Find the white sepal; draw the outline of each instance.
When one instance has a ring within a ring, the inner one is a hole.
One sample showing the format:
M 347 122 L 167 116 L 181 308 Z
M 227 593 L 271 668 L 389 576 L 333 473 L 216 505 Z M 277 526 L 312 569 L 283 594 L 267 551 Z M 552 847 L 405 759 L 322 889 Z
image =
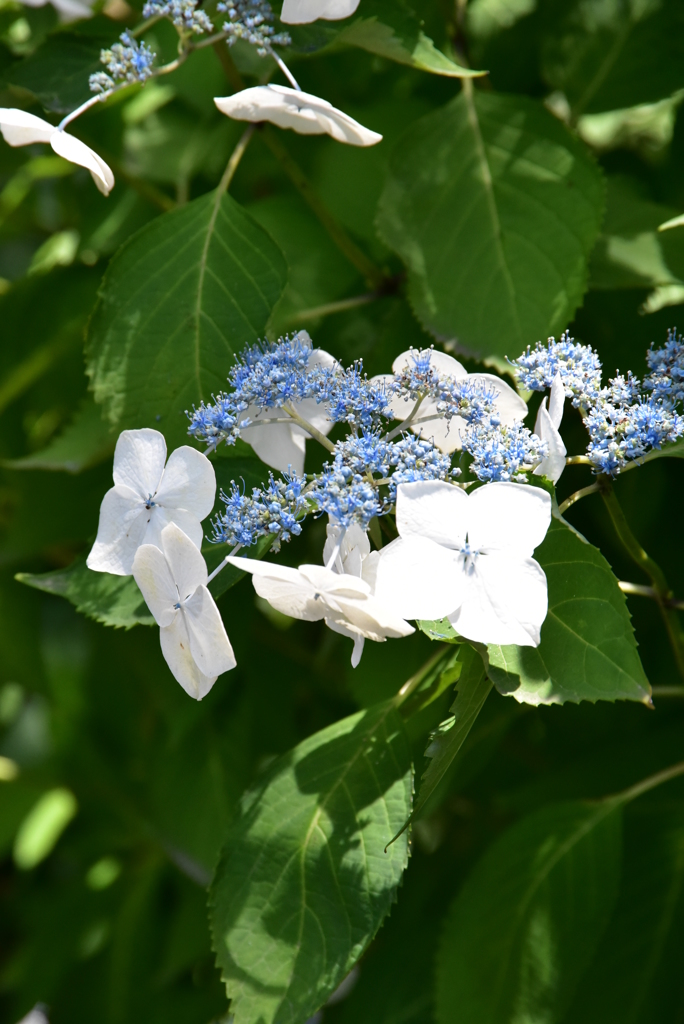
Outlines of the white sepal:
M 306 135 L 327 133 L 337 141 L 356 146 L 372 146 L 382 141 L 382 135 L 364 127 L 349 116 L 321 98 L 292 88 L 278 85 L 263 85 L 249 88 L 227 97 L 218 97 L 213 100 L 220 111 L 233 119 L 252 122 L 270 121 L 279 127 L 292 130 Z
M 340 20 L 348 17 L 357 10 L 360 0 L 283 0 L 283 5 L 280 20 L 287 24 L 301 24 L 310 23 L 318 19 L 333 20 Z

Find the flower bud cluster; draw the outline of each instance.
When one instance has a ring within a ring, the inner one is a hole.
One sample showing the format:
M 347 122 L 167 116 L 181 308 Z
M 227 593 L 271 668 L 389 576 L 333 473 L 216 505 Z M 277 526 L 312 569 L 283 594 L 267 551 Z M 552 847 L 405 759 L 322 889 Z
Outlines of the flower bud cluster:
M 267 56 L 271 51 L 273 46 L 290 46 L 292 37 L 286 32 L 276 33 L 272 25 L 274 17 L 271 5 L 267 0 L 222 0 L 217 6 L 217 10 L 228 15 L 228 21 L 223 24 L 223 31 L 228 34 L 227 42 L 230 47 L 240 39 L 256 47 L 259 56 Z
M 521 423 L 510 425 L 493 424 L 492 420 L 469 427 L 465 434 L 462 447 L 474 458 L 470 470 L 483 482 L 508 481 L 527 481 L 527 474 L 537 466 L 548 453 L 548 445 Z
M 621 377 L 617 386 L 611 381 L 609 387 L 602 389 L 599 399 L 585 417 L 584 421 L 591 437 L 587 452 L 597 472 L 616 476 L 627 463 L 644 457 L 649 451 L 660 448 L 684 435 L 684 417 L 675 412 L 670 401 L 662 398 L 656 393 L 647 396 L 634 386 L 625 397 Z
M 144 19 L 158 16 L 167 18 L 180 30 L 196 34 L 209 33 L 213 32 L 214 26 L 206 12 L 198 8 L 198 0 L 147 0 L 142 11 Z
M 546 344 L 538 343 L 534 349 L 528 348 L 519 358 L 511 362 L 523 387 L 533 391 L 543 391 L 550 388 L 558 371 L 566 389 L 566 396 L 571 397 L 573 406 L 587 408 L 595 402 L 601 387 L 601 363 L 597 354 L 591 347 L 577 343 L 566 331 L 558 342 L 550 337 Z
M 235 481 L 231 481 L 231 488 L 228 494 L 221 491 L 220 498 L 226 507 L 226 511 L 218 515 L 213 522 L 213 542 L 247 547 L 257 542 L 261 537 L 270 536 L 274 538 L 273 550 L 279 550 L 281 543 L 301 534 L 301 521 L 307 509 L 307 500 L 303 493 L 304 481 L 293 475 L 276 479 L 271 472 L 267 488 L 254 487 L 250 496 Z
M 644 380 L 644 387 L 663 399 L 667 399 L 674 403 L 684 401 L 684 339 L 677 335 L 676 328 L 668 331 L 668 337 L 665 346 L 659 349 L 651 348 L 647 354 L 647 362 L 651 372 Z
M 89 83 L 91 91 L 98 93 L 107 92 L 119 83 L 143 83 L 152 75 L 152 67 L 156 54 L 143 42 L 138 42 L 127 30 L 120 35 L 120 41 L 108 49 L 103 49 L 100 54 L 100 60 L 107 72 L 98 72 L 90 76 Z

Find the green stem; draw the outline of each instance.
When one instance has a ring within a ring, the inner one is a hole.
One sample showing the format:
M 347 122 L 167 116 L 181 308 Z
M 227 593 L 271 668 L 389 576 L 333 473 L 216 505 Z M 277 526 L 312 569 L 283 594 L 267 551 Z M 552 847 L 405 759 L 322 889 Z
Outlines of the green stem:
M 559 505 L 559 511 L 561 515 L 573 505 L 584 497 L 596 492 L 599 491 L 599 485 L 594 483 L 575 492 Z
M 237 170 L 240 162 L 255 132 L 255 125 L 250 124 L 245 130 L 239 140 L 232 153 L 218 187 L 219 191 L 222 193 L 227 191 Z
M 680 698 L 684 697 L 684 686 L 678 685 L 664 685 L 662 686 L 656 686 L 652 687 L 652 696 L 656 698 L 661 697 L 676 697 Z
M 442 644 L 441 649 L 426 662 L 399 690 L 394 700 L 396 707 L 400 707 L 422 683 L 425 678 L 445 654 Z
M 615 494 L 611 480 L 602 474 L 598 480 L 601 495 L 605 504 L 618 537 L 629 556 L 644 572 L 650 579 L 667 632 L 679 672 L 684 679 L 684 639 L 681 632 L 678 614 L 672 606 L 673 593 L 661 568 L 645 551 L 631 530 Z
M 302 323 L 360 307 L 371 303 L 381 296 L 379 292 L 371 292 L 299 311 L 288 317 L 287 324 L 292 326 Z
M 328 438 L 307 421 L 300 417 L 292 404 L 288 403 L 282 406 L 294 422 L 308 433 L 331 453 L 335 450 L 334 445 L 330 442 Z

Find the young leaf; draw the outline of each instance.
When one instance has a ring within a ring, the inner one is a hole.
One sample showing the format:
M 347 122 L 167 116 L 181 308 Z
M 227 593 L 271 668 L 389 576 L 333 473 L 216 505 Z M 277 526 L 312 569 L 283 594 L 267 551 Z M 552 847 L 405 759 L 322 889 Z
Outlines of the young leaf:
M 596 803 L 575 801 L 552 805 L 520 821 L 496 841 L 476 867 L 455 902 L 446 923 L 437 960 L 436 1015 L 438 1024 L 508 1024 L 512 1021 L 560 1021 L 564 1012 L 609 920 L 617 896 L 621 858 L 621 799 L 615 797 Z
M 15 578 L 19 581 L 39 590 L 64 597 L 74 605 L 78 611 L 107 626 L 129 629 L 137 624 L 154 625 L 154 621 L 133 578 L 95 572 L 87 568 L 84 558 L 80 558 L 66 568 L 42 574 L 18 573 Z
M 233 353 L 263 337 L 269 316 L 285 285 L 287 269 L 282 254 L 270 237 L 230 196 L 212 192 L 154 220 L 127 242 L 110 263 L 88 331 L 88 369 L 96 401 L 103 404 L 108 420 L 118 428 L 154 426 L 163 431 L 171 447 L 187 442 L 187 421 L 184 411 L 225 387 Z
M 492 687 L 492 683 L 486 678 L 480 654 L 467 644 L 463 644 L 460 653 L 462 667 L 457 686 L 456 698 L 450 709 L 451 717 L 442 723 L 432 735 L 430 743 L 425 753 L 431 760 L 422 778 L 422 782 L 413 812 L 392 841 L 396 840 L 425 807 L 460 750 L 477 718 Z
M 363 953 L 389 911 L 407 861 L 406 839 L 383 852 L 385 845 L 410 813 L 412 779 L 410 748 L 392 701 L 338 722 L 304 741 L 275 764 L 263 782 L 245 798 L 239 820 L 231 827 L 211 890 L 211 915 L 214 947 L 222 970 L 236 1024 L 303 1024 L 327 999 Z
M 562 331 L 580 302 L 586 286 L 587 260 L 598 233 L 603 210 L 603 187 L 600 172 L 584 146 L 537 101 L 476 91 L 466 82 L 460 95 L 444 108 L 428 114 L 409 128 L 393 153 L 388 180 L 379 205 L 378 228 L 385 242 L 402 257 L 408 269 L 410 299 L 422 324 L 438 337 L 457 337 L 462 348 L 487 355 L 512 356 L 533 340 Z
M 488 674 L 501 693 L 513 695 L 519 702 L 532 704 L 627 699 L 650 703 L 650 687 L 641 664 L 625 598 L 608 563 L 601 553 L 561 520 L 554 519 L 544 541 L 534 554 L 548 577 L 549 611 L 541 631 L 541 642 L 538 648 L 488 645 Z

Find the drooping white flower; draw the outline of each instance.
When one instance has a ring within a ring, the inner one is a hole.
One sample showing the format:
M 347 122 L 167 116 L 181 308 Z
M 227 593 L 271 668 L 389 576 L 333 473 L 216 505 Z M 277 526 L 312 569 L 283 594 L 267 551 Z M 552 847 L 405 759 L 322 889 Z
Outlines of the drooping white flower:
M 289 24 L 299 24 L 310 23 L 318 19 L 333 20 L 340 20 L 348 17 L 355 12 L 359 5 L 360 0 L 283 0 L 282 12 L 280 17 L 283 22 Z
M 557 372 L 552 384 L 549 398 L 545 397 L 540 405 L 535 425 L 535 434 L 548 444 L 549 453 L 534 470 L 534 475 L 544 475 L 555 484 L 560 477 L 565 467 L 567 450 L 560 435 L 559 430 L 562 419 L 566 394 L 560 372 Z
M 543 570 L 531 556 L 545 536 L 551 521 L 551 497 L 541 488 L 506 482 L 489 483 L 470 493 L 442 481 L 422 481 L 398 486 L 396 521 L 400 537 L 381 550 L 377 571 L 376 598 L 404 618 L 430 620 L 446 618 L 463 637 L 477 642 L 537 647 L 548 606 L 547 582 Z
M 136 551 L 144 544 L 160 546 L 162 530 L 170 523 L 175 523 L 190 539 L 196 549 L 201 547 L 203 535 L 201 520 L 207 517 L 213 508 L 216 488 L 215 470 L 205 455 L 185 445 L 173 451 L 165 467 L 167 449 L 164 436 L 155 429 L 140 429 L 121 432 L 115 449 L 113 475 L 115 486 L 106 493 L 101 505 L 97 538 L 87 560 L 89 569 L 120 575 L 131 575 Z
M 357 146 L 371 146 L 382 141 L 382 135 L 364 127 L 348 115 L 336 109 L 328 102 L 316 96 L 288 87 L 277 85 L 265 85 L 246 89 L 227 97 L 214 98 L 214 102 L 221 112 L 234 119 L 252 122 L 269 121 L 282 128 L 287 128 L 306 135 L 327 133 L 339 142 Z
M 252 446 L 259 458 L 267 465 L 283 473 L 294 472 L 300 477 L 304 471 L 306 440 L 311 436 L 294 422 L 276 422 L 287 418 L 283 410 L 277 407 L 260 408 L 251 404 L 242 416 L 242 421 L 250 421 L 250 426 L 240 428 L 240 437 Z M 328 415 L 328 404 L 311 398 L 294 403 L 295 411 L 323 435 L 327 436 L 333 425 Z M 315 367 L 334 368 L 339 365 L 333 356 L 321 349 L 313 349 L 311 340 L 307 332 L 301 331 L 298 338 L 307 342 L 312 351 L 306 367 L 312 371 Z
M 161 531 L 160 546 L 145 543 L 137 550 L 133 565 L 133 575 L 154 618 L 160 628 L 160 641 L 163 654 L 175 678 L 191 697 L 200 700 L 209 692 L 219 675 L 235 668 L 236 660 L 217 606 L 207 587 L 208 574 L 205 561 L 197 547 L 175 523 L 170 523 Z
M 525 418 L 527 412 L 526 404 L 516 391 L 497 376 L 487 373 L 468 373 L 463 365 L 451 356 L 440 351 L 432 350 L 430 364 L 440 375 L 458 380 L 481 381 L 497 391 L 496 408 L 501 424 L 511 426 Z M 449 454 L 462 448 L 462 436 L 468 424 L 457 415 L 448 420 L 438 413 L 436 401 L 427 397 L 422 402 L 415 421 L 411 426 L 414 433 L 433 442 L 442 452 Z M 395 394 L 389 403 L 396 420 L 404 421 L 410 414 L 415 403 L 401 394 Z M 412 365 L 412 353 L 408 350 L 397 357 L 391 366 L 396 375 Z M 378 380 L 392 381 L 392 375 L 381 375 Z
M 406 636 L 415 631 L 403 619 L 381 604 L 372 596 L 370 584 L 356 576 L 336 572 L 323 566 L 302 564 L 298 569 L 239 557 L 230 557 L 226 560 L 241 570 L 252 574 L 254 588 L 259 596 L 266 600 L 278 611 L 291 617 L 311 621 L 325 620 L 326 625 L 335 631 L 351 637 L 355 642 L 352 664 L 356 667 L 361 656 L 355 638 L 360 637 L 378 641 Z
M 374 593 L 379 555 L 378 551 L 371 552 L 369 539 L 366 532 L 360 525 L 353 523 L 347 529 L 331 521 L 326 528 L 327 537 L 323 555 L 324 564 L 337 573 L 346 574 L 360 578 L 369 585 L 371 594 Z M 352 657 L 352 666 L 356 668 L 361 659 L 365 642 L 365 635 L 354 631 L 346 624 L 328 622 L 329 627 L 338 632 L 351 638 L 355 642 Z
M 63 130 L 57 128 L 41 118 L 22 110 L 14 108 L 0 108 L 0 130 L 6 142 L 13 148 L 38 143 L 48 143 L 55 152 L 66 160 L 89 170 L 96 185 L 101 193 L 108 195 L 115 183 L 114 175 L 108 165 L 91 149 L 80 140 Z
M 93 14 L 92 7 L 94 0 L 82 0 L 82 3 L 77 0 L 49 0 L 49 1 L 58 13 L 60 21 L 64 24 L 78 20 L 92 17 Z M 31 7 L 39 7 L 46 6 L 48 0 L 20 0 L 23 5 Z

